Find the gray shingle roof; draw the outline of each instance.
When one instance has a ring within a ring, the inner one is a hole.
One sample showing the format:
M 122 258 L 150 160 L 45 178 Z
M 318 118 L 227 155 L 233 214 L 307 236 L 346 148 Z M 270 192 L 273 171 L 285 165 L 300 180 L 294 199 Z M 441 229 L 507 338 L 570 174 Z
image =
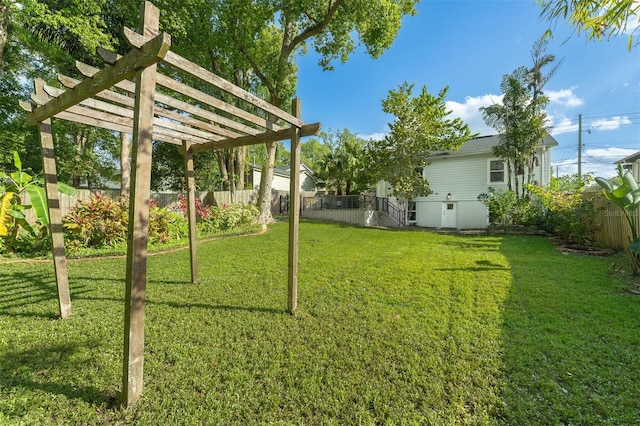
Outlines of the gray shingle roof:
M 639 151 L 635 153 L 622 159 L 615 162 L 614 164 L 619 164 L 632 163 L 638 160 L 640 160 L 640 151 Z
M 499 135 L 490 135 L 488 136 L 480 136 L 470 140 L 463 144 L 458 150 L 440 151 L 432 153 L 429 157 L 434 157 L 446 155 L 463 155 L 487 153 L 491 152 L 493 147 L 499 143 Z M 558 142 L 551 135 L 547 135 L 543 141 L 545 146 L 550 147 L 558 146 Z

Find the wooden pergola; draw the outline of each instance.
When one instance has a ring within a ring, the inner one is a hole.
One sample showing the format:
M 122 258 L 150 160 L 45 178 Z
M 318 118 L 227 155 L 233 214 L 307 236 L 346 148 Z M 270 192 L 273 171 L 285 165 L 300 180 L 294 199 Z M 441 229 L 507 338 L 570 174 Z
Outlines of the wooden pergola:
M 317 134 L 321 124 L 305 124 L 301 119 L 301 105 L 298 99 L 292 100 L 292 113 L 286 112 L 172 52 L 170 35 L 159 33 L 159 9 L 149 2 L 142 4 L 139 33 L 125 28 L 124 33 L 133 50 L 121 57 L 102 48 L 97 51 L 108 64 L 102 70 L 77 62 L 77 67 L 86 78 L 81 81 L 60 75 L 59 80 L 66 90 L 50 86 L 36 79 L 32 103 L 21 102 L 21 106 L 28 111 L 27 124 L 38 126 L 41 144 L 60 316 L 65 319 L 72 313 L 56 173 L 56 166 L 51 125 L 52 117 L 132 135 L 131 188 L 127 247 L 122 401 L 131 406 L 140 398 L 143 384 L 144 324 L 152 140 L 178 145 L 183 153 L 187 186 L 188 215 L 191 263 L 191 283 L 198 281 L 193 153 L 291 139 L 288 277 L 288 310 L 293 313 L 297 305 L 300 144 L 301 137 Z M 189 86 L 156 70 L 159 62 L 210 85 L 215 93 L 225 93 L 224 98 L 235 100 L 230 103 Z M 157 85 L 164 88 L 162 92 L 156 90 Z

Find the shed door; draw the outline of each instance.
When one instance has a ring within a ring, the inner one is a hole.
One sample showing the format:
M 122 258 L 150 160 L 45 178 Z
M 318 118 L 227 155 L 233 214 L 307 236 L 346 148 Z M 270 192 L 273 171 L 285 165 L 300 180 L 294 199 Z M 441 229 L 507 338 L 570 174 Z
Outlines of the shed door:
M 451 201 L 442 203 L 442 228 L 457 228 L 457 202 L 449 202 Z

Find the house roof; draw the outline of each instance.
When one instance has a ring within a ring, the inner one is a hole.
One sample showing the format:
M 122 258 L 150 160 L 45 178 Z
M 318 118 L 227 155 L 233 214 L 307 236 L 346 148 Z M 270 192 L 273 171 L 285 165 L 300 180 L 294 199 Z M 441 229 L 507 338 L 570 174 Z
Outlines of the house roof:
M 635 153 L 622 159 L 615 162 L 614 164 L 621 164 L 632 163 L 636 161 L 640 160 L 640 151 L 639 151 Z
M 453 155 L 461 155 L 480 154 L 491 153 L 494 146 L 496 146 L 499 142 L 499 135 L 480 136 L 466 142 L 458 150 L 438 151 L 434 152 L 428 156 L 433 157 Z M 553 147 L 558 145 L 558 143 L 551 135 L 547 135 L 539 146 Z
M 277 175 L 285 177 L 290 177 L 290 169 L 291 169 L 289 165 L 285 165 L 274 168 L 274 175 Z M 310 178 L 316 181 L 318 180 L 313 171 L 307 166 L 302 162 L 300 166 L 300 171 L 307 174 Z M 262 172 L 262 166 L 254 164 L 250 165 L 253 169 Z

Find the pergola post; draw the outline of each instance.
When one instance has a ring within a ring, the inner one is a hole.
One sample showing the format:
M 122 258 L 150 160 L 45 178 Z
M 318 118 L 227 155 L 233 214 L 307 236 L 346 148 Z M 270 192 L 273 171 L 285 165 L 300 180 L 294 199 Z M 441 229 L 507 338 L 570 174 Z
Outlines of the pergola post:
M 189 231 L 189 239 L 191 270 L 191 282 L 196 283 L 198 279 L 197 248 L 197 231 L 196 227 L 195 192 L 194 167 L 193 160 L 193 152 L 190 150 L 187 142 L 183 142 L 184 154 L 185 172 L 187 191 L 187 211 Z
M 52 247 L 58 297 L 60 317 L 64 319 L 71 315 L 71 305 L 67 266 L 64 243 L 62 221 L 62 217 L 60 207 L 60 197 L 58 191 L 56 165 L 51 125 L 51 120 L 50 118 L 38 123 L 38 127 L 40 138 L 44 177 L 45 179 L 45 189 L 49 219 L 49 225 L 52 241 Z
M 292 130 L 290 152 L 290 194 L 289 217 L 289 243 L 288 266 L 288 311 L 293 314 L 297 307 L 298 254 L 298 238 L 300 207 L 300 151 L 301 129 L 296 126 L 291 126 Z M 299 119 L 301 116 L 301 100 L 295 97 L 292 101 L 292 114 Z
M 126 274 L 123 376 L 122 401 L 127 406 L 135 404 L 141 396 L 143 385 L 144 321 L 148 233 L 152 144 L 154 109 L 154 99 L 156 80 L 156 63 L 135 73 L 136 88 L 133 127 L 131 185 L 129 213 L 127 260 Z M 148 1 L 142 4 L 140 32 L 149 38 L 158 32 L 159 10 Z

